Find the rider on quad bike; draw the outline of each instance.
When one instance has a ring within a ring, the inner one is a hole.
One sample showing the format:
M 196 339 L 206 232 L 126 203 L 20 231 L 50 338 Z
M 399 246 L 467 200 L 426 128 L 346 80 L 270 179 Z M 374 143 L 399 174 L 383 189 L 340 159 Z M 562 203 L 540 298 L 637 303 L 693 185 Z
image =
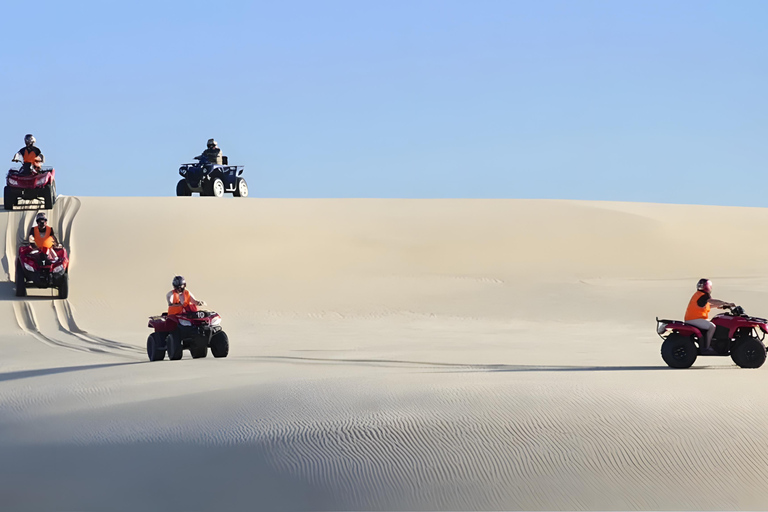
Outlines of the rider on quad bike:
M 37 172 L 40 168 L 41 164 L 44 163 L 45 159 L 40 149 L 35 146 L 36 138 L 31 134 L 27 134 L 24 138 L 25 146 L 14 155 L 12 159 L 13 162 L 23 162 L 22 173 L 27 174 Z
M 43 212 L 39 212 L 36 216 L 36 226 L 32 227 L 29 234 L 28 239 L 30 243 L 35 245 L 41 253 L 47 255 L 50 259 L 55 259 L 56 255 L 52 248 L 59 248 L 61 245 L 55 235 L 53 228 L 47 225 L 47 215 Z
M 711 307 L 722 309 L 734 307 L 734 304 L 720 300 L 711 298 L 712 286 L 712 281 L 706 278 L 701 278 L 697 284 L 697 290 L 690 300 L 685 314 L 684 321 L 706 332 L 701 353 L 701 355 L 717 355 L 717 352 L 710 347 L 715 332 L 716 326 L 708 319 Z
M 168 305 L 168 315 L 181 314 L 190 304 L 194 304 L 197 306 L 203 306 L 205 302 L 196 300 L 194 296 L 186 288 L 186 282 L 183 276 L 174 276 L 172 283 L 173 289 L 168 293 L 166 297 Z
M 207 141 L 207 148 L 198 158 L 204 158 L 208 163 L 216 165 L 223 165 L 223 156 L 221 150 L 218 146 L 217 142 L 212 138 Z

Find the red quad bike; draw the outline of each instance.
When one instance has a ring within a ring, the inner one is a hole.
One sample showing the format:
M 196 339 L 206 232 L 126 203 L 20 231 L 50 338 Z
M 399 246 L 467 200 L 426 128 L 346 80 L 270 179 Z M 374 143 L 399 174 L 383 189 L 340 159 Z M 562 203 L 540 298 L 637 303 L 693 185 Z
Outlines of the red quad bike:
M 148 327 L 153 328 L 155 332 L 151 333 L 147 340 L 147 351 L 150 361 L 159 361 L 164 359 L 166 351 L 170 360 L 180 360 L 184 350 L 189 349 L 192 358 L 203 358 L 207 356 L 209 346 L 213 356 L 217 358 L 227 357 L 229 350 L 229 344 L 227 335 L 220 326 L 221 318 L 217 313 L 210 311 L 198 310 L 196 305 L 191 304 L 180 314 L 172 314 L 164 313 L 160 316 L 153 316 L 149 317 Z
M 55 257 L 45 251 L 41 251 L 33 244 L 19 246 L 15 272 L 16 296 L 21 297 L 27 297 L 27 287 L 48 288 L 58 288 L 58 299 L 64 299 L 68 298 L 68 267 L 69 261 L 66 249 L 60 246 L 52 249 Z
M 717 314 L 711 321 L 715 324 L 716 330 L 710 347 L 718 353 L 713 355 L 731 357 L 734 363 L 743 368 L 759 368 L 766 361 L 766 348 L 763 341 L 768 330 L 767 319 L 747 316 L 741 306 L 728 307 L 725 313 Z M 690 368 L 701 353 L 703 334 L 697 327 L 682 321 L 657 318 L 657 332 L 662 339 L 661 356 L 668 366 L 674 368 Z
M 19 199 L 42 199 L 44 203 L 44 209 L 52 209 L 56 199 L 55 169 L 52 167 L 43 167 L 38 170 L 34 170 L 30 165 L 26 164 L 21 169 L 10 169 L 8 172 L 4 189 L 4 210 L 12 210 L 17 204 Z

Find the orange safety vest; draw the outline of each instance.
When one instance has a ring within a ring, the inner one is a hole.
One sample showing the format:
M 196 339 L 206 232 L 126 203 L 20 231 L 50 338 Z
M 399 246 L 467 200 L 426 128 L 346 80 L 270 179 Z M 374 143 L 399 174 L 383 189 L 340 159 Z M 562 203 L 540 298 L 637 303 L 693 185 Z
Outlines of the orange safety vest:
M 23 162 L 26 163 L 35 163 L 38 156 L 35 152 L 36 151 L 27 150 L 26 148 L 22 149 L 23 157 Z
M 50 226 L 46 226 L 45 236 L 41 236 L 40 232 L 39 227 L 35 226 L 34 229 L 34 238 L 36 246 L 40 249 L 49 249 L 53 247 L 54 243 L 53 235 L 51 236 L 52 229 Z
M 707 294 L 698 290 L 692 297 L 687 308 L 684 319 L 686 321 L 697 319 L 708 319 L 711 307 L 708 301 L 703 308 L 696 303 L 703 296 Z
M 179 314 L 183 313 L 183 308 L 189 306 L 191 302 L 190 295 L 189 291 L 184 290 L 183 295 L 183 303 L 181 301 L 179 293 L 174 290 L 172 298 L 172 303 L 168 309 L 168 314 Z

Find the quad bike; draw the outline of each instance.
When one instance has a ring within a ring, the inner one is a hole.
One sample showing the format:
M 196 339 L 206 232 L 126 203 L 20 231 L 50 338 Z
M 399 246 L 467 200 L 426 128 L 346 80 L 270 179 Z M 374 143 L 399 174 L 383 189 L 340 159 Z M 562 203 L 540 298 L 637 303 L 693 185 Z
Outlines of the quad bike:
M 197 306 L 193 303 L 183 309 L 183 313 L 177 314 L 162 313 L 162 315 L 149 317 L 148 327 L 153 328 L 154 332 L 150 334 L 147 340 L 147 351 L 150 361 L 159 361 L 164 359 L 166 351 L 170 360 L 178 360 L 182 358 L 183 350 L 189 350 L 193 358 L 203 358 L 207 356 L 209 346 L 213 357 L 218 358 L 228 357 L 229 349 L 229 344 L 227 335 L 220 326 L 221 318 L 217 313 L 210 311 L 198 310 Z
M 183 178 L 178 183 L 176 189 L 177 196 L 190 196 L 194 193 L 198 193 L 203 196 L 223 197 L 224 193 L 231 193 L 236 197 L 248 197 L 248 187 L 245 179 L 241 177 L 245 166 L 228 165 L 227 156 L 223 157 L 224 165 L 209 163 L 206 158 L 202 156 L 194 157 L 199 162 L 194 164 L 183 164 L 179 169 L 179 173 Z
M 37 167 L 26 162 L 20 169 L 11 168 L 8 172 L 4 189 L 4 210 L 12 210 L 17 204 L 19 199 L 43 199 L 44 209 L 52 209 L 56 199 L 55 169 L 51 167 Z
M 734 363 L 743 368 L 759 368 L 766 361 L 766 348 L 763 342 L 768 328 L 768 320 L 746 315 L 743 308 L 739 306 L 730 306 L 725 308 L 726 312 L 716 315 L 712 320 L 716 327 L 715 333 L 710 346 L 717 353 L 712 356 L 730 356 Z M 683 321 L 657 318 L 657 332 L 662 339 L 661 356 L 668 366 L 675 368 L 690 368 L 699 355 L 711 355 L 702 353 L 703 332 L 696 327 Z
M 68 267 L 69 261 L 66 249 L 60 246 L 52 248 L 51 252 L 40 250 L 33 244 L 19 246 L 15 269 L 16 296 L 21 297 L 27 296 L 27 288 L 31 286 L 39 288 L 56 288 L 58 292 L 58 298 L 65 300 L 68 296 Z

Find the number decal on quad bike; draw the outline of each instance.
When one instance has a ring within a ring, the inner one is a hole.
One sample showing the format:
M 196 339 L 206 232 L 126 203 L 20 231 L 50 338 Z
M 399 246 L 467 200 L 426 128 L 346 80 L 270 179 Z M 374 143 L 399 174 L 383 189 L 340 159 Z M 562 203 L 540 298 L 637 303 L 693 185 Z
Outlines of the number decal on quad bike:
M 197 316 L 198 319 L 201 319 L 205 317 L 205 313 L 202 311 L 198 311 L 196 316 Z

